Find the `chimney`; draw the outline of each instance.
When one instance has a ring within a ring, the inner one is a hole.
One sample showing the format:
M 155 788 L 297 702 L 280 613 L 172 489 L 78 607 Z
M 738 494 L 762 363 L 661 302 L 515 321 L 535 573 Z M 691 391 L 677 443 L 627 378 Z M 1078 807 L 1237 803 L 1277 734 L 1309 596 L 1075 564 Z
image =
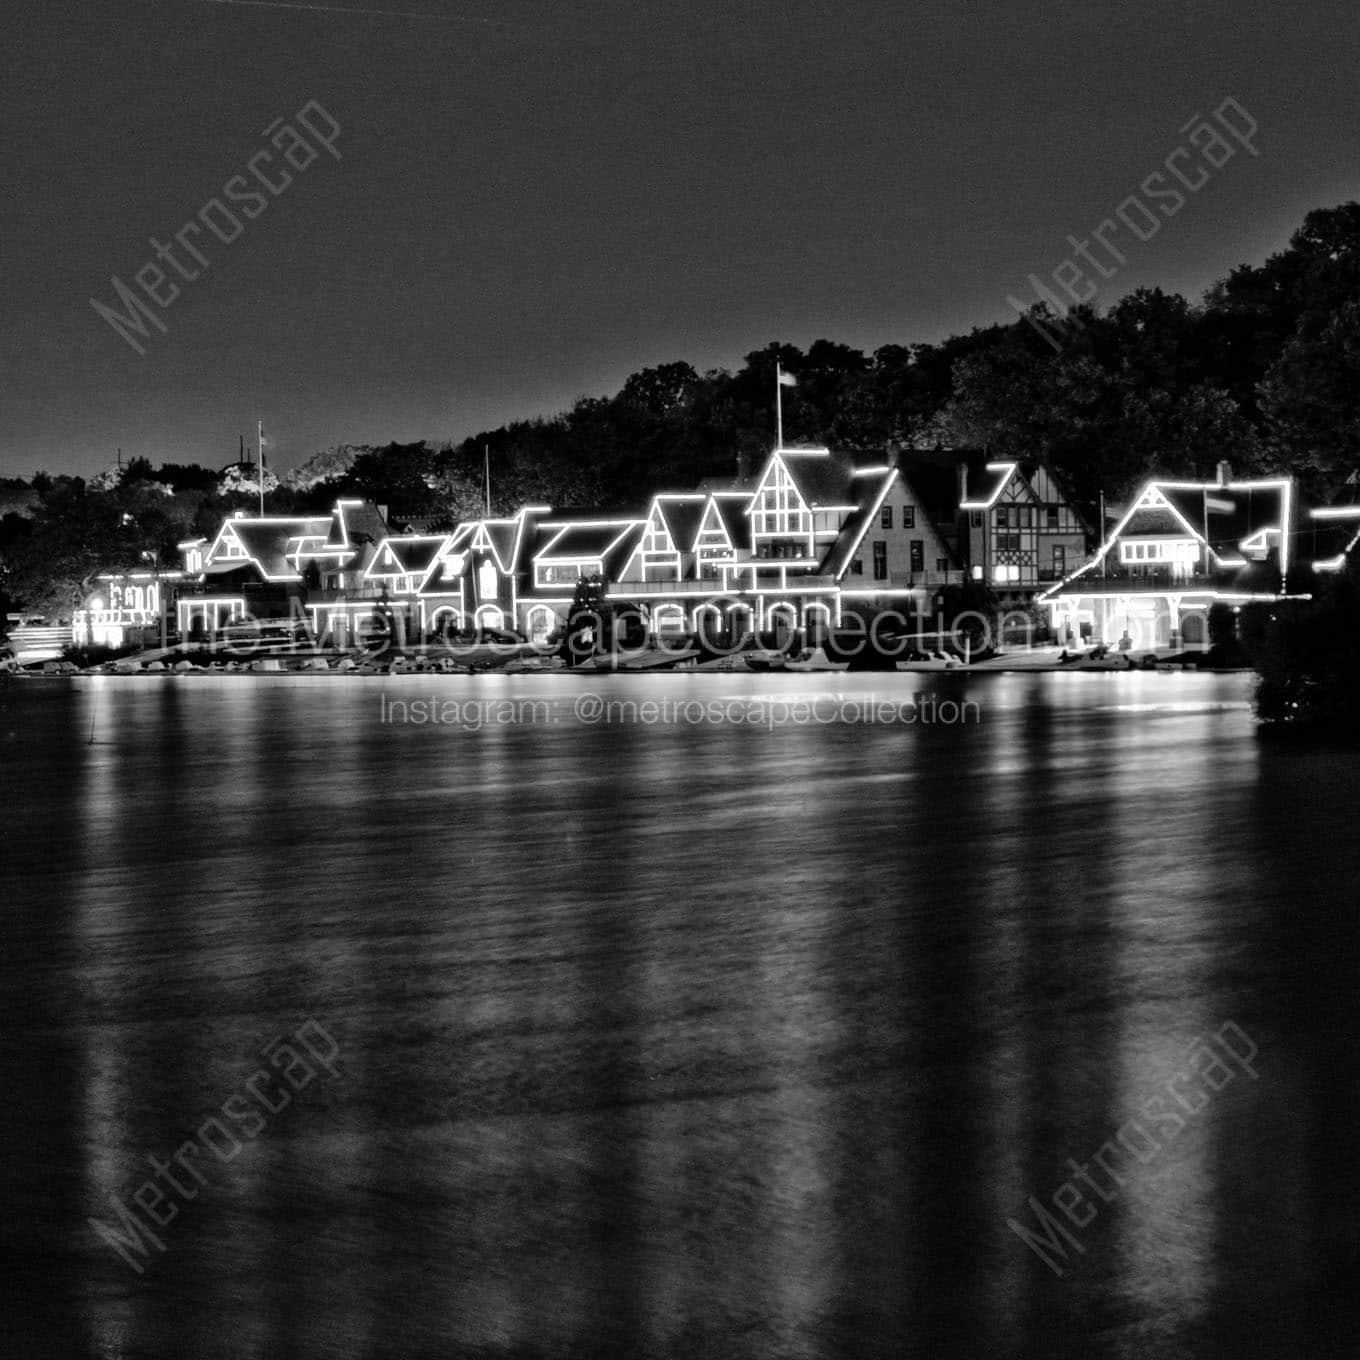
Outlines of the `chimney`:
M 959 493 L 959 503 L 961 504 L 968 499 L 968 471 L 966 462 L 959 462 L 957 466 Z
M 1231 481 L 1231 470 L 1230 463 L 1225 460 L 1221 460 L 1216 465 L 1217 485 L 1220 487 L 1227 487 Z

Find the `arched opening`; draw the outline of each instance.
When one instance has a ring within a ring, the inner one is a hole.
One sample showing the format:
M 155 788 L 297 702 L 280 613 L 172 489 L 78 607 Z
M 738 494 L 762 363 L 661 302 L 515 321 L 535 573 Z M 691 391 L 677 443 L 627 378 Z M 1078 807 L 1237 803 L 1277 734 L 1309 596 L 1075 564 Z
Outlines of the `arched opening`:
M 782 602 L 771 606 L 766 613 L 766 629 L 770 634 L 774 646 L 781 650 L 787 648 L 792 642 L 797 630 L 798 623 L 797 612 L 792 604 Z
M 554 631 L 558 622 L 557 615 L 549 606 L 537 605 L 529 609 L 526 616 L 526 624 L 530 641 L 537 644 L 545 643 Z
M 430 632 L 435 640 L 447 644 L 452 643 L 463 628 L 462 613 L 457 607 L 446 605 L 435 609 L 430 618 Z
M 674 638 L 683 635 L 686 631 L 686 624 L 684 610 L 679 604 L 657 604 L 652 611 L 652 631 L 656 637 Z

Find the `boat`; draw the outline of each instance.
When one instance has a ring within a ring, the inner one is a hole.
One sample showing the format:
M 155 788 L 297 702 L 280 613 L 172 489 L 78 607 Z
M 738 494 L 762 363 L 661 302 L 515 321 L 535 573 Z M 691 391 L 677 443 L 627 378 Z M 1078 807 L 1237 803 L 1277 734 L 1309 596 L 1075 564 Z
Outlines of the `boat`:
M 671 669 L 683 662 L 697 658 L 700 654 L 697 649 L 673 650 L 665 648 L 657 648 L 632 653 L 604 655 L 592 658 L 595 670 L 626 672 L 632 673 Z
M 796 658 L 785 658 L 783 670 L 796 672 L 845 672 L 849 666 L 849 661 L 833 661 L 828 658 L 824 648 L 820 645 L 808 651 L 804 651 Z
M 759 672 L 781 671 L 785 669 L 788 659 L 785 653 L 781 651 L 765 649 L 755 649 L 741 653 L 749 670 Z

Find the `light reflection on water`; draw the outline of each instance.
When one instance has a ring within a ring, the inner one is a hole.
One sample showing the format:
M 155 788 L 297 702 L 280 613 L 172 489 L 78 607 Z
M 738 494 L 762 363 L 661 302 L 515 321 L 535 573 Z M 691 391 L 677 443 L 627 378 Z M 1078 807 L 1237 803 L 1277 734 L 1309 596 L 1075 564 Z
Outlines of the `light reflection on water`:
M 1165 1355 L 1326 1354 L 1356 1262 L 1356 1172 L 1334 1150 L 1355 1128 L 1356 1059 L 1346 1037 L 1357 978 L 1353 758 L 1263 749 L 1253 737 L 1242 677 L 1079 674 L 597 677 L 98 679 L 0 692 L 8 816 L 0 1025 L 8 1090 L 21 1093 L 4 1157 L 7 1352 L 37 1355 Z M 87 1227 L 194 1131 L 260 1065 L 259 1047 L 313 1015 L 341 1041 L 343 1075 L 313 1084 L 163 1229 L 167 1247 L 138 1279 Z M 1005 1224 L 1051 1192 L 1183 1064 L 1191 1040 L 1231 1019 L 1260 1044 L 1261 1081 L 1237 1080 L 1101 1212 L 1058 1279 Z M 914 693 L 978 700 L 982 721 L 967 725 L 580 725 L 566 711 L 583 687 L 616 699 L 907 698 Z M 379 696 L 546 697 L 563 711 L 555 724 L 466 729 L 381 723 Z

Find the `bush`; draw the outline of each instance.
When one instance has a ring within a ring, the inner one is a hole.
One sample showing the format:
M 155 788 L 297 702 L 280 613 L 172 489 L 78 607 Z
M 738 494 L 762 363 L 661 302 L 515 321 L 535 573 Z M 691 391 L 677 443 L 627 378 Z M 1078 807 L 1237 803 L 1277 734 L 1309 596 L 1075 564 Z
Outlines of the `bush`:
M 1352 567 L 1321 585 L 1311 601 L 1285 602 L 1273 607 L 1259 628 L 1251 629 L 1252 661 L 1260 677 L 1256 697 L 1256 714 L 1266 725 L 1314 728 L 1340 736 L 1360 736 L 1360 590 Z

